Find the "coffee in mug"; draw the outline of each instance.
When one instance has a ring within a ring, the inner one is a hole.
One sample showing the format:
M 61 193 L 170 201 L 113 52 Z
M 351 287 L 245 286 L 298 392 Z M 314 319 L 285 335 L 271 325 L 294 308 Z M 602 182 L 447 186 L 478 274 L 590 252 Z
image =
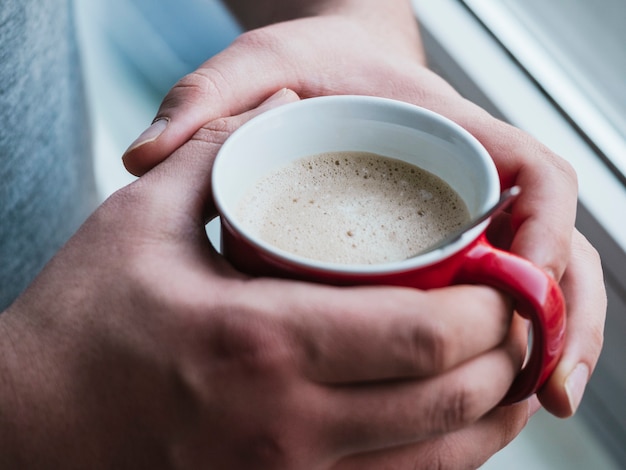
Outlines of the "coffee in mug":
M 352 205 L 355 195 L 340 196 L 344 191 L 355 190 L 372 175 L 364 172 L 363 162 L 373 159 L 384 166 L 405 173 L 419 167 L 444 182 L 458 194 L 472 219 L 483 214 L 499 200 L 501 189 L 497 169 L 485 148 L 462 127 L 434 112 L 403 102 L 367 96 L 330 96 L 306 99 L 270 110 L 250 120 L 228 138 L 218 153 L 213 167 L 211 181 L 213 200 L 220 216 L 221 253 L 236 269 L 253 276 L 271 276 L 337 285 L 391 285 L 428 289 L 460 284 L 484 284 L 501 290 L 513 297 L 515 310 L 532 324 L 532 344 L 529 356 L 502 403 L 513 403 L 526 398 L 541 389 L 557 365 L 564 345 L 566 318 L 565 303 L 558 283 L 541 269 L 525 259 L 492 246 L 486 236 L 487 220 L 446 244 L 413 256 L 420 251 L 417 242 L 408 243 L 404 252 L 387 253 L 388 261 L 375 258 L 350 259 L 344 264 L 338 263 L 336 254 L 331 252 L 332 261 L 311 259 L 309 247 L 300 254 L 278 248 L 248 226 L 240 212 L 242 207 L 250 211 L 248 215 L 281 231 L 306 240 L 310 226 L 339 226 L 337 219 L 327 224 L 325 218 L 359 210 Z M 355 219 L 368 222 L 363 226 L 344 226 L 336 235 L 314 234 L 310 239 L 316 249 L 330 245 L 332 237 L 354 238 L 358 229 L 380 235 L 380 225 L 391 224 L 390 219 L 419 214 L 420 189 L 415 190 L 404 199 L 397 193 L 399 184 L 387 185 L 397 192 L 377 208 L 364 209 Z M 246 198 L 256 194 L 271 199 L 291 184 L 297 187 L 312 179 L 307 168 L 312 161 L 324 161 L 322 173 L 336 172 L 348 154 L 350 163 L 344 161 L 349 176 L 328 180 L 318 192 L 292 195 L 288 190 L 279 205 L 288 208 L 279 214 L 275 207 L 264 217 Z M 320 212 L 307 216 L 303 210 L 311 202 L 320 205 Z M 332 193 L 339 194 L 339 204 L 331 209 L 325 198 Z M 365 252 L 384 253 L 377 238 Z M 407 210 L 393 215 L 392 206 L 403 200 Z M 397 228 L 400 241 L 413 228 Z M 455 213 L 452 202 L 438 213 Z M 447 231 L 461 222 L 448 220 Z M 298 199 L 297 209 L 288 209 Z M 259 182 L 263 174 L 273 176 Z M 391 232 L 381 238 L 393 238 Z M 360 190 L 370 194 L 372 188 Z
M 250 233 L 286 252 L 321 261 L 342 264 L 371 264 L 397 261 L 411 257 L 433 245 L 464 225 L 470 218 L 468 208 L 458 193 L 439 177 L 410 163 L 370 152 L 343 151 L 323 153 L 302 158 L 276 169 L 258 180 L 241 200 L 238 210 L 238 218 Z

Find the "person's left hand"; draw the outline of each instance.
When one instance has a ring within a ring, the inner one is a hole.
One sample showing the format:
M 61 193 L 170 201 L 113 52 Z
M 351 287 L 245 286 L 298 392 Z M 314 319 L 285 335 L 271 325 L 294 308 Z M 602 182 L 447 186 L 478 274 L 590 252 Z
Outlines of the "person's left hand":
M 524 191 L 511 207 L 512 251 L 530 260 L 561 281 L 568 307 L 568 325 L 565 349 L 559 365 L 539 396 L 544 406 L 555 415 L 563 417 L 572 415 L 578 407 L 585 387 L 600 354 L 606 307 L 606 300 L 599 257 L 594 249 L 574 228 L 577 197 L 576 175 L 568 163 L 525 133 L 494 118 L 477 106 L 464 99 L 446 82 L 423 65 L 416 38 L 409 36 L 407 44 L 393 43 L 393 48 L 373 32 L 366 21 L 336 15 L 301 19 L 273 25 L 246 33 L 227 49 L 181 80 L 164 99 L 154 124 L 132 144 L 124 157 L 124 163 L 131 172 L 140 175 L 156 165 L 183 143 L 203 124 L 216 118 L 230 116 L 252 108 L 276 91 L 284 87 L 291 88 L 304 98 L 322 95 L 343 94 L 375 95 L 407 101 L 435 111 L 457 122 L 476 136 L 492 155 L 500 174 L 502 186 L 520 185 Z

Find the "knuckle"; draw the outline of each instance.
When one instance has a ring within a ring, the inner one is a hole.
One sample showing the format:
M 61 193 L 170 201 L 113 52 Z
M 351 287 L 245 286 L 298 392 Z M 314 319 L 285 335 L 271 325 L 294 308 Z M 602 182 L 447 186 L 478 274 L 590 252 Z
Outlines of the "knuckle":
M 269 379 L 278 375 L 284 375 L 291 362 L 292 354 L 282 337 L 282 333 L 279 328 L 266 322 L 258 321 L 254 312 L 240 310 L 235 313 L 223 315 L 220 321 L 213 325 L 212 339 L 214 359 L 222 363 L 226 363 L 252 375 L 260 375 Z
M 414 329 L 405 341 L 408 345 L 409 356 L 410 366 L 424 373 L 436 373 L 446 369 L 449 365 L 451 356 L 448 339 L 444 327 L 440 322 L 434 320 L 427 323 L 428 326 L 422 325 L 418 328 Z
M 508 124 L 502 123 L 500 128 L 503 136 L 507 136 L 505 141 L 514 154 L 528 165 L 541 170 L 541 176 L 545 177 L 546 173 L 564 180 L 566 184 L 578 188 L 578 182 L 577 174 L 573 166 L 564 158 L 556 154 L 549 148 L 524 131 L 512 127 Z M 539 167 L 536 165 L 538 162 L 544 164 Z
M 267 432 L 266 434 L 254 436 L 250 438 L 240 446 L 240 453 L 241 463 L 250 466 L 246 468 L 273 469 L 278 469 L 289 468 L 288 464 L 288 452 L 278 433 Z
M 578 186 L 578 179 L 577 174 L 574 168 L 571 163 L 566 160 L 551 153 L 552 157 L 551 161 L 556 170 L 561 173 L 564 178 L 573 186 L 577 188 Z
M 239 468 L 270 469 L 275 470 L 301 468 L 312 468 L 312 462 L 319 450 L 313 450 L 316 446 L 310 444 L 313 439 L 310 429 L 303 432 L 301 429 L 307 427 L 301 422 L 297 422 L 291 417 L 286 418 L 279 412 L 278 416 L 274 415 L 272 421 L 264 424 L 257 425 L 254 429 L 250 427 L 239 442 L 237 443 Z M 303 442 L 308 442 L 307 446 L 303 446 Z M 313 447 L 308 449 L 304 447 Z
M 436 397 L 429 421 L 434 432 L 450 432 L 461 428 L 474 422 L 479 418 L 481 413 L 479 409 L 480 395 L 480 391 L 470 384 L 474 381 L 468 380 L 458 382 L 441 393 Z
M 441 426 L 445 431 L 456 429 L 472 421 L 472 395 L 466 386 L 460 386 L 457 391 L 447 398 L 442 416 Z
M 501 291 L 493 287 L 481 285 L 473 285 L 471 286 L 460 286 L 458 290 L 463 289 L 465 296 L 463 300 L 463 305 L 472 310 L 487 310 L 491 312 L 499 312 L 503 314 L 501 318 L 501 326 L 505 329 L 502 331 L 503 335 L 509 326 L 510 320 L 511 299 Z
M 222 99 L 221 92 L 228 79 L 217 69 L 209 67 L 202 67 L 181 78 L 172 88 L 163 100 L 159 114 L 160 116 L 167 109 L 175 109 L 185 105 L 191 105 L 195 103 L 204 103 Z
M 538 143 L 529 136 L 526 138 L 531 142 L 527 142 L 530 148 L 535 147 L 538 155 L 547 165 L 549 169 L 555 171 L 558 176 L 564 179 L 567 184 L 577 188 L 578 186 L 578 181 L 577 174 L 573 166 L 565 159 L 559 156 L 543 145 Z
M 555 241 L 556 246 L 560 247 L 560 252 L 558 258 L 568 260 L 571 252 L 570 250 L 571 244 L 571 232 L 561 230 L 556 226 L 546 226 L 547 235 L 550 239 Z
M 575 230 L 573 238 L 573 249 L 576 254 L 586 263 L 592 263 L 596 265 L 601 265 L 601 256 L 598 250 L 579 232 Z
M 192 140 L 200 142 L 204 144 L 214 144 L 221 145 L 230 135 L 236 128 L 235 122 L 229 118 L 217 118 L 206 124 L 196 132 L 192 138 Z

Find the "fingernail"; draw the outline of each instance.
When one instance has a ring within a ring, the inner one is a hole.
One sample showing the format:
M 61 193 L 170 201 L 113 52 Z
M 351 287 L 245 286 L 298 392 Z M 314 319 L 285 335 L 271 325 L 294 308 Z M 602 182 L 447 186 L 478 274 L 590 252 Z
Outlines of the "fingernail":
M 283 88 L 278 91 L 265 100 L 261 105 L 262 106 L 270 105 L 280 101 L 287 93 L 287 88 Z
M 567 378 L 565 382 L 565 387 L 572 415 L 575 413 L 579 406 L 589 378 L 589 368 L 583 363 L 577 365 Z
M 139 137 L 129 146 L 125 153 L 135 149 L 147 143 L 156 140 L 160 136 L 167 126 L 169 122 L 169 118 L 159 118 L 152 123 L 151 126 L 141 133 Z
M 551 267 L 546 267 L 544 270 L 548 276 L 552 277 L 551 278 L 556 280 L 557 278 L 557 274 L 555 270 Z

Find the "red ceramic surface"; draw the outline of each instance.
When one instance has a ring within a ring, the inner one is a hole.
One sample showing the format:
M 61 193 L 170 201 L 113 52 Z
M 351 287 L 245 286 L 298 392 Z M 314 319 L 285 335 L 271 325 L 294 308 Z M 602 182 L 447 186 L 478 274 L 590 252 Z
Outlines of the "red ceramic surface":
M 281 252 L 249 234 L 237 220 L 236 208 L 245 190 L 254 186 L 259 176 L 301 157 L 330 151 L 353 150 L 373 152 L 413 164 L 433 173 L 449 183 L 465 201 L 472 216 L 482 214 L 497 201 L 500 194 L 499 175 L 491 157 L 480 143 L 464 129 L 442 116 L 410 104 L 382 98 L 359 96 L 329 96 L 308 99 L 282 106 L 258 116 L 242 126 L 222 146 L 213 166 L 212 185 L 214 201 L 221 216 L 222 232 L 222 252 L 238 270 L 257 276 L 274 276 L 340 285 L 379 284 L 407 286 L 423 289 L 442 287 L 453 284 L 485 284 L 506 292 L 514 299 L 516 310 L 532 323 L 532 347 L 530 357 L 502 403 L 512 403 L 523 399 L 540 389 L 555 368 L 563 349 L 565 324 L 565 305 L 559 285 L 543 271 L 524 259 L 494 248 L 485 238 L 486 223 L 469 231 L 460 239 L 443 248 L 409 260 L 379 265 L 349 267 L 311 261 Z
M 423 289 L 442 287 L 453 284 L 483 284 L 497 288 L 514 298 L 516 311 L 531 322 L 533 339 L 530 357 L 504 399 L 503 404 L 515 403 L 528 397 L 540 389 L 555 368 L 562 353 L 565 331 L 565 303 L 559 286 L 550 276 L 528 261 L 511 253 L 494 248 L 487 240 L 484 234 L 457 253 L 424 267 L 380 273 L 362 273 L 342 271 L 338 265 L 337 270 L 314 268 L 264 250 L 254 245 L 235 231 L 227 221 L 222 220 L 222 253 L 240 271 L 256 276 L 272 276 L 338 285 L 358 285 L 369 284 L 405 286 Z

